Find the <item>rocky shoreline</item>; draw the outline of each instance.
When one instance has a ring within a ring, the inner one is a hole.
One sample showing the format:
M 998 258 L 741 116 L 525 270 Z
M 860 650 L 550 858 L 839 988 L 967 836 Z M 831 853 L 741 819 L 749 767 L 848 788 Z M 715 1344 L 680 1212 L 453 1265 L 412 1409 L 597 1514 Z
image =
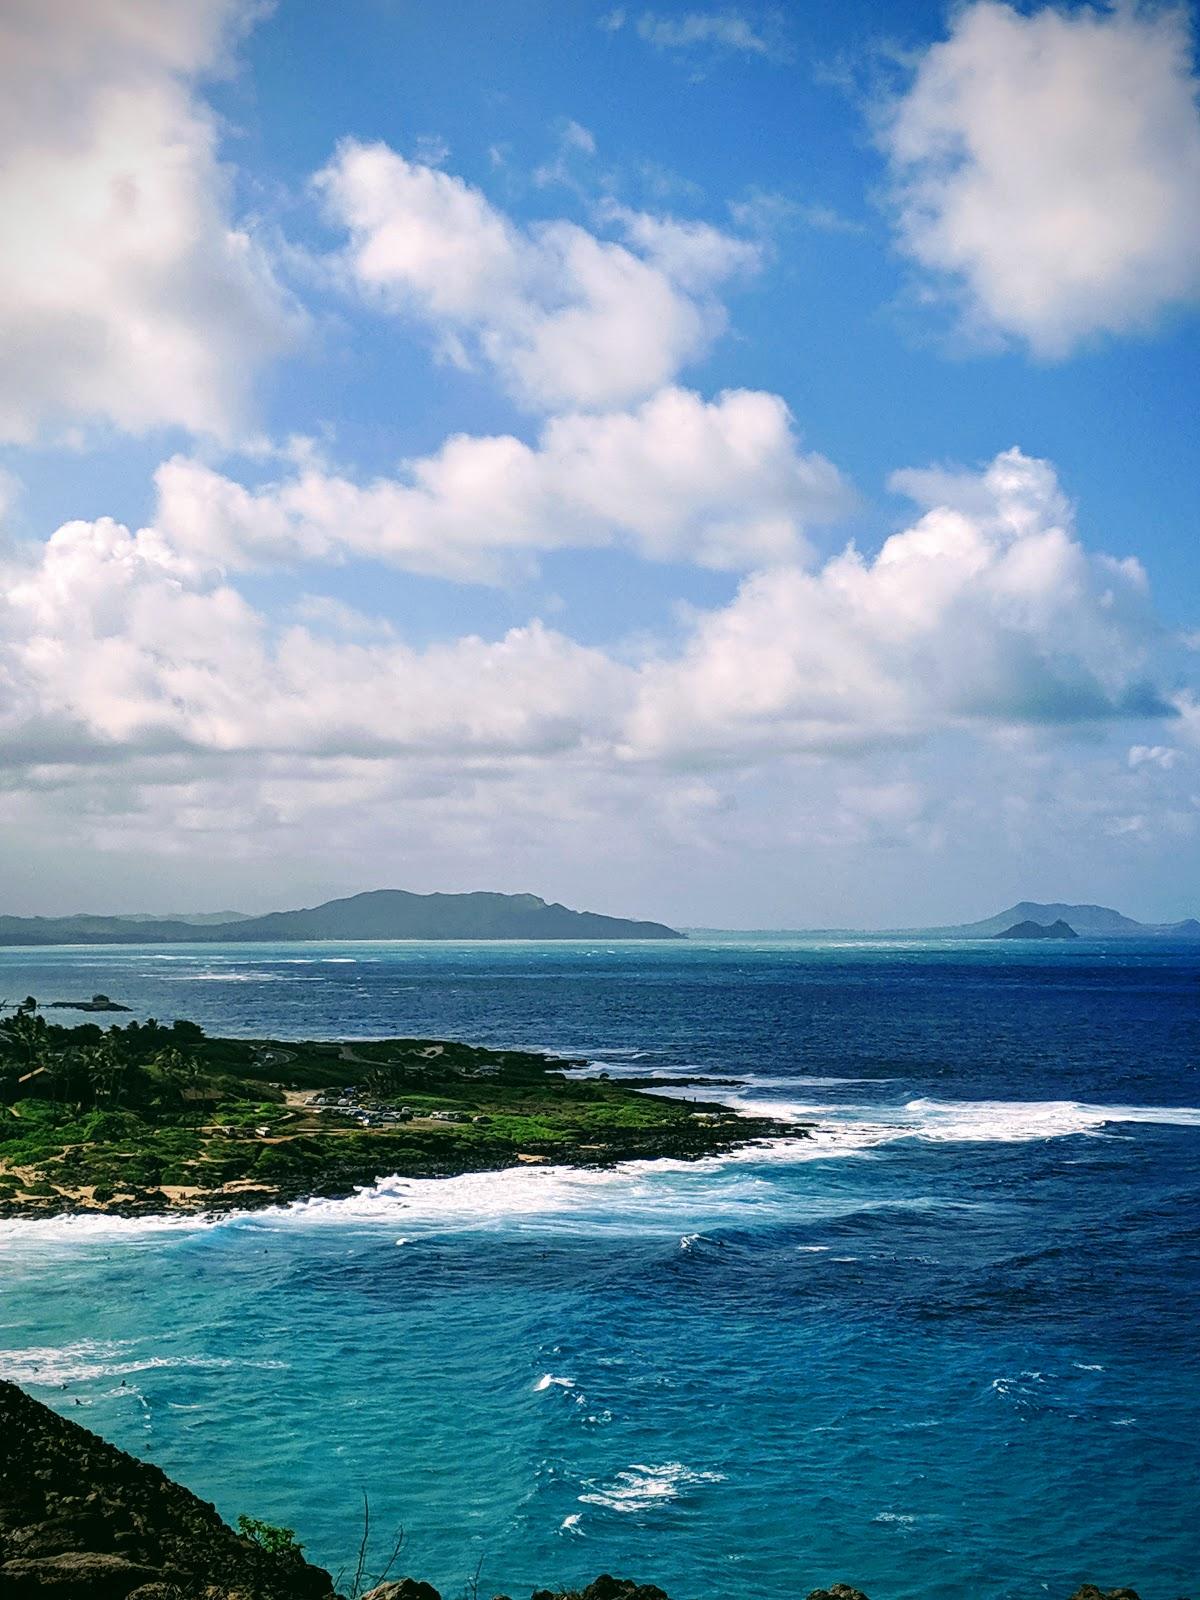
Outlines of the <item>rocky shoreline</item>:
M 219 1215 L 317 1198 L 343 1198 L 386 1177 L 443 1178 L 542 1164 L 603 1167 L 638 1159 L 697 1160 L 764 1139 L 807 1136 L 808 1129 L 774 1119 L 746 1117 L 717 1102 L 653 1092 L 666 1084 L 578 1075 L 581 1064 L 524 1051 L 497 1051 L 446 1040 L 295 1041 L 212 1039 L 191 1023 L 64 1027 L 44 1021 L 31 998 L 19 1016 L 0 1023 L 0 1217 Z M 704 1090 L 713 1080 L 677 1079 L 669 1087 Z
M 216 1510 L 150 1464 L 141 1462 L 37 1401 L 14 1385 L 0 1380 L 0 1593 L 8 1600 L 278 1600 L 442 1600 L 434 1587 L 409 1577 L 369 1576 L 370 1560 L 349 1564 L 356 1575 L 346 1580 L 307 1562 L 290 1531 L 243 1519 L 240 1534 L 224 1522 Z M 575 1590 L 536 1590 L 530 1600 L 669 1600 L 660 1587 L 604 1575 Z M 1132 1588 L 1102 1590 L 1086 1583 L 1070 1600 L 1139 1600 Z M 808 1600 L 868 1600 L 860 1590 L 839 1583 L 809 1592 Z

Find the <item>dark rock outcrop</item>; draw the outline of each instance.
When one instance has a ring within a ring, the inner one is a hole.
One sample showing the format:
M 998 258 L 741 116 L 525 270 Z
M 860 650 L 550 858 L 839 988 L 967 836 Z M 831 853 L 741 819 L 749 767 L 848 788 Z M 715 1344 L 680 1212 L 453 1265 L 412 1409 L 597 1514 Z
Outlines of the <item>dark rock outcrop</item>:
M 1093 1584 L 1084 1584 L 1070 1598 L 1070 1600 L 1140 1600 L 1138 1593 L 1131 1588 L 1124 1587 L 1103 1591 Z
M 431 1585 L 406 1577 L 398 1580 L 387 1581 L 373 1588 L 364 1596 L 362 1600 L 441 1600 L 439 1593 Z
M 668 1600 L 666 1593 L 655 1585 L 639 1585 L 629 1579 L 618 1579 L 606 1574 L 600 1576 L 581 1591 L 554 1592 L 546 1590 L 536 1591 L 530 1600 Z M 504 1596 L 496 1600 L 505 1600 Z
M 298 1557 L 273 1555 L 232 1530 L 211 1507 L 157 1469 L 132 1457 L 38 1403 L 12 1384 L 0 1381 L 0 1593 L 8 1600 L 59 1596 L 63 1600 L 269 1600 L 334 1600 L 331 1576 Z
M 806 1600 L 869 1600 L 862 1591 L 842 1583 L 836 1583 L 829 1588 L 811 1591 Z

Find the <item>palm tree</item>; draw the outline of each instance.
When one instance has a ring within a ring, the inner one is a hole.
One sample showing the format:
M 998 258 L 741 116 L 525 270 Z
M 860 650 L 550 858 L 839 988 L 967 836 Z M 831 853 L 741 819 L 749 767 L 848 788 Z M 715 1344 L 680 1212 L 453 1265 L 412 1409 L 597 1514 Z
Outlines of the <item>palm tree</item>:
M 8 1043 L 23 1054 L 27 1065 L 31 1067 L 46 1046 L 48 1030 L 44 1019 L 25 1003 L 21 1003 L 12 1016 L 0 1020 L 0 1031 Z
M 111 1038 L 106 1038 L 98 1045 L 87 1048 L 80 1053 L 93 1101 L 97 1106 L 104 1104 L 115 1107 L 119 1104 L 130 1069 Z
M 169 1046 L 156 1053 L 151 1062 L 176 1090 L 182 1100 L 198 1087 L 201 1076 L 200 1065 L 194 1057 L 186 1055 L 174 1046 Z

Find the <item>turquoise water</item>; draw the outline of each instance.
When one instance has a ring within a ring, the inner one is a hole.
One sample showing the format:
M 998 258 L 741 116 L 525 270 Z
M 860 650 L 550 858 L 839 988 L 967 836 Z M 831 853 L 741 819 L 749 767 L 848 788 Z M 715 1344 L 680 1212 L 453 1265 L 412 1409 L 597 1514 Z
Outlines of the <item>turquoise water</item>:
M 404 1566 L 454 1595 L 482 1557 L 481 1592 L 516 1593 L 617 1568 L 663 1584 L 675 1600 L 783 1599 L 835 1578 L 853 1579 L 877 1600 L 1008 1600 L 1067 1595 L 1082 1580 L 1136 1584 L 1145 1600 L 1170 1600 L 1200 1590 L 1197 1518 L 1200 1083 L 1200 960 L 1194 947 L 736 944 L 679 946 L 297 946 L 0 952 L 0 992 L 52 998 L 103 989 L 146 1015 L 194 1017 L 212 1030 L 288 1035 L 411 1033 L 560 1048 L 616 1071 L 669 1075 L 689 1066 L 728 1077 L 727 1098 L 817 1120 L 820 1135 L 691 1166 L 668 1163 L 586 1174 L 540 1169 L 424 1184 L 385 1180 L 356 1198 L 210 1224 L 97 1222 L 7 1225 L 1 1234 L 0 1369 L 58 1408 L 179 1477 L 231 1516 L 244 1510 L 298 1527 L 314 1558 L 336 1569 L 357 1547 L 364 1487 L 377 1529 L 406 1526 Z

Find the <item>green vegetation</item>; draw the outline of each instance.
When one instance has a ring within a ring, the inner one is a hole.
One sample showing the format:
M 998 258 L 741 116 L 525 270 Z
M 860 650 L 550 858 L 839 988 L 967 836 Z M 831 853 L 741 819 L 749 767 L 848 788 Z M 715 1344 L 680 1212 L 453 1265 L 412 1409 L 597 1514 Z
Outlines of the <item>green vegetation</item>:
M 95 1209 L 129 1214 L 240 1209 L 317 1195 L 342 1196 L 385 1175 L 442 1176 L 544 1160 L 599 1165 L 636 1157 L 699 1157 L 784 1129 L 774 1122 L 744 1119 L 718 1106 L 646 1094 L 630 1084 L 568 1074 L 572 1063 L 526 1052 L 489 1050 L 459 1043 L 404 1039 L 362 1042 L 211 1039 L 193 1022 L 63 1026 L 47 1021 L 31 996 L 0 1022 L 0 1215 L 43 1215 Z
M 269 1554 L 286 1558 L 298 1558 L 302 1556 L 304 1546 L 296 1538 L 294 1529 L 273 1524 L 242 1513 L 237 1518 L 238 1530 Z

